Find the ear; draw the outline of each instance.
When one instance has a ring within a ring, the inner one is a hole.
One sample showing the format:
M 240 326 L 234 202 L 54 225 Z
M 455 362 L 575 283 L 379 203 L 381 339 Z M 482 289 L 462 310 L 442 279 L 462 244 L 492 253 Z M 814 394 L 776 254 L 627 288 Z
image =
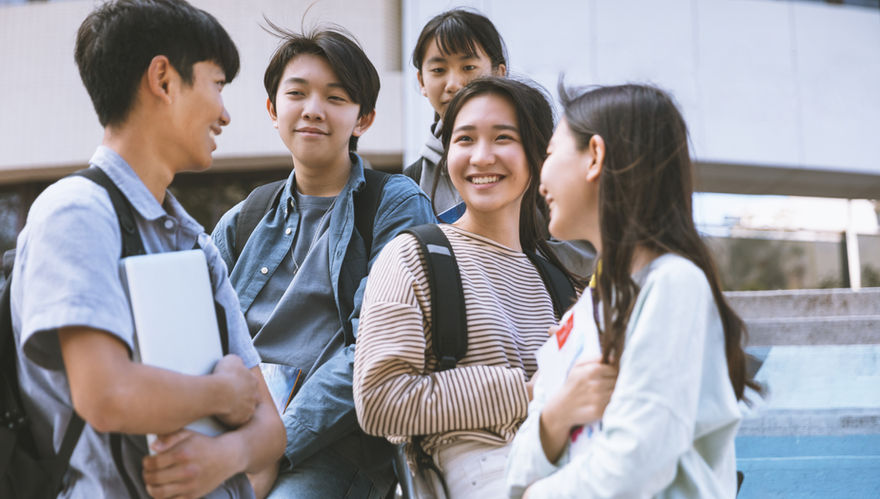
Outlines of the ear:
M 502 63 L 502 64 L 497 65 L 499 66 L 494 70 L 494 76 L 504 77 L 507 76 L 506 65 Z
M 375 117 L 375 109 L 369 113 L 358 118 L 358 121 L 352 133 L 355 137 L 359 137 L 369 129 L 373 122 Z
M 277 115 L 275 108 L 272 103 L 271 99 L 267 97 L 266 103 L 267 111 L 272 121 L 275 128 L 278 128 Z
M 600 136 L 594 134 L 591 138 L 588 147 L 592 159 L 587 169 L 587 182 L 597 182 L 600 176 L 603 167 L 604 161 L 605 148 L 604 139 Z
M 170 87 L 173 79 L 176 73 L 167 57 L 163 55 L 156 55 L 151 61 L 145 73 L 147 88 L 150 94 L 168 102 L 171 100 L 171 92 Z
M 425 87 L 422 74 L 420 70 L 418 71 L 417 72 L 417 77 L 420 88 L 420 93 L 421 91 L 422 96 L 427 97 L 427 91 Z

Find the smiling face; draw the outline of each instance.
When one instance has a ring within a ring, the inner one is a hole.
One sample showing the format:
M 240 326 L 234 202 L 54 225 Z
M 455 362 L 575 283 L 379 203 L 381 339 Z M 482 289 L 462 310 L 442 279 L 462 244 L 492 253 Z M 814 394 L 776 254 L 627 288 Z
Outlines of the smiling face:
M 595 164 L 589 147 L 578 151 L 575 139 L 565 119 L 562 119 L 556 129 L 547 148 L 548 155 L 542 167 L 540 192 L 545 198 L 550 209 L 549 231 L 556 238 L 562 240 L 587 239 L 597 244 L 593 239 L 598 228 L 598 182 L 589 182 L 587 178 L 592 178 L 590 166 Z
M 447 154 L 447 164 L 450 178 L 465 202 L 467 207 L 465 216 L 508 214 L 518 221 L 522 199 L 530 180 L 529 170 L 514 107 L 507 98 L 492 94 L 483 94 L 472 98 L 463 105 L 455 118 Z
M 295 57 L 287 64 L 278 87 L 274 106 L 267 100 L 269 114 L 282 140 L 293 155 L 294 165 L 315 168 L 326 168 L 335 165 L 349 165 L 349 140 L 352 135 L 359 136 L 370 126 L 372 115 L 359 117 L 360 105 L 352 100 L 325 58 L 312 54 L 302 54 Z
M 429 44 L 424 56 L 424 61 L 417 75 L 422 95 L 427 97 L 435 111 L 443 118 L 449 102 L 467 83 L 476 78 L 489 75 L 504 76 L 506 70 L 503 63 L 493 70 L 491 61 L 479 44 L 475 44 L 476 53 L 471 55 L 456 52 L 451 54 L 444 53 L 436 41 Z
M 196 169 L 201 170 L 209 168 L 212 162 L 212 152 L 217 148 L 215 138 L 230 121 L 230 117 L 223 103 L 221 92 L 226 82 L 224 70 L 214 62 L 203 61 L 193 64 L 193 79 L 191 85 L 181 84 L 179 93 L 166 130 L 170 139 L 166 142 L 169 152 L 176 150 L 175 164 L 180 165 L 180 170 Z

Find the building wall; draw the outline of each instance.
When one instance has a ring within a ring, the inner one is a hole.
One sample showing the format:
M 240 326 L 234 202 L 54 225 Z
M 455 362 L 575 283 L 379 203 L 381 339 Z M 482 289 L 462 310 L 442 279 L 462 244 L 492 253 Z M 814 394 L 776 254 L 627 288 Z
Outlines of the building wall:
M 215 169 L 260 169 L 289 165 L 289 154 L 267 116 L 263 72 L 278 41 L 261 28 L 264 15 L 280 26 L 296 29 L 322 22 L 333 22 L 345 27 L 356 36 L 379 71 L 382 84 L 374 125 L 359 143 L 359 149 L 376 164 L 399 166 L 402 152 L 400 82 L 400 7 L 398 2 L 386 0 L 322 0 L 309 7 L 309 2 L 279 1 L 193 0 L 194 4 L 214 14 L 228 31 L 239 48 L 242 63 L 239 75 L 224 91 L 224 100 L 233 120 L 219 138 L 215 161 Z M 95 3 L 91 0 L 75 0 L 24 5 L 0 6 L 0 162 L 0 184 L 55 177 L 86 164 L 103 133 L 72 59 L 76 29 Z
M 382 84 L 374 127 L 361 140 L 361 151 L 377 165 L 395 167 L 414 158 L 426 136 L 433 111 L 418 91 L 414 69 L 408 63 L 416 37 L 425 21 L 438 12 L 459 4 L 472 5 L 494 20 L 508 43 L 512 72 L 529 75 L 553 92 L 560 72 L 573 84 L 607 84 L 635 81 L 651 81 L 674 93 L 690 126 L 695 158 L 699 161 L 701 189 L 720 192 L 767 193 L 880 198 L 880 140 L 875 139 L 880 119 L 880 10 L 791 0 L 551 0 L 540 2 L 521 0 L 319 0 L 315 2 L 194 0 L 225 25 L 242 52 L 242 73 L 223 93 L 233 121 L 220 138 L 215 167 L 219 170 L 276 168 L 290 164 L 289 156 L 266 117 L 262 73 L 277 42 L 260 28 L 263 14 L 283 26 L 299 28 L 305 15 L 306 25 L 330 21 L 346 27 L 357 36 L 381 73 Z M 72 59 L 75 29 L 96 2 L 89 0 L 0 6 L 0 184 L 55 177 L 84 164 L 101 138 L 101 131 Z
M 767 193 L 854 197 L 880 197 L 880 93 L 880 10 L 801 1 L 753 0 L 581 0 L 536 2 L 528 0 L 403 0 L 403 49 L 406 62 L 424 23 L 438 12 L 463 4 L 476 8 L 494 21 L 509 47 L 511 71 L 530 76 L 554 92 L 559 75 L 564 72 L 569 84 L 615 84 L 629 82 L 652 82 L 674 93 L 690 126 L 694 155 L 700 164 L 704 189 L 722 192 Z M 407 66 L 404 70 L 406 159 L 415 158 L 432 118 L 430 107 L 418 93 L 414 68 Z

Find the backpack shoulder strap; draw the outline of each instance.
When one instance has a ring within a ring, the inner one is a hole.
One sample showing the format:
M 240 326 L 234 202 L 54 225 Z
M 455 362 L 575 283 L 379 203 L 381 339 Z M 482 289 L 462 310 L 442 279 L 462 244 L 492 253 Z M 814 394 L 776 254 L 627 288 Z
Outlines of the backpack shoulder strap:
M 439 371 L 454 368 L 459 360 L 465 356 L 468 346 L 468 334 L 466 309 L 459 270 L 453 251 L 448 239 L 437 224 L 425 224 L 409 228 L 402 231 L 414 235 L 419 244 L 421 253 L 425 258 L 425 269 L 431 295 L 433 350 L 440 362 Z
M 525 252 L 528 257 L 536 267 L 552 300 L 557 320 L 562 318 L 567 309 L 575 302 L 577 297 L 575 289 L 572 283 L 561 269 L 554 265 L 548 260 L 536 252 Z
M 267 213 L 277 205 L 281 193 L 287 181 L 283 179 L 258 186 L 246 198 L 238 215 L 235 230 L 235 239 L 233 249 L 233 258 L 237 261 L 245 244 L 260 221 Z
M 421 176 L 423 168 L 423 161 L 421 156 L 417 160 L 403 170 L 403 175 L 407 176 L 414 180 L 417 185 L 420 185 Z
M 122 241 L 122 257 L 141 255 L 146 253 L 136 225 L 131 205 L 112 180 L 98 167 L 93 166 L 76 172 L 71 175 L 84 177 L 103 187 L 107 192 L 110 198 L 117 216 L 121 231 Z
M 367 252 L 367 259 L 369 260 L 372 248 L 374 222 L 386 183 L 391 175 L 385 172 L 364 168 L 365 184 L 361 191 L 354 193 L 353 197 L 355 221 L 355 228 L 363 239 Z

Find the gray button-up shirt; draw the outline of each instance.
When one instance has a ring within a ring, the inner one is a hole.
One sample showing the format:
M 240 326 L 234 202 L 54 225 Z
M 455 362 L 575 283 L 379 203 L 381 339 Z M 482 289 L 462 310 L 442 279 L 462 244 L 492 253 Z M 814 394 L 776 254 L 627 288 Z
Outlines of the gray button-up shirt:
M 84 326 L 108 332 L 133 349 L 133 321 L 118 269 L 121 238 L 117 217 L 109 197 L 104 188 L 83 177 L 67 177 L 50 186 L 34 202 L 18 241 L 11 293 L 12 320 L 19 351 L 18 371 L 25 398 L 25 407 L 32 419 L 32 430 L 42 453 L 57 452 L 72 412 L 70 393 L 57 335 L 58 327 Z M 215 298 L 226 310 L 231 352 L 240 356 L 248 368 L 258 365 L 259 358 L 251 343 L 236 295 L 228 280 L 226 267 L 217 249 L 199 224 L 189 216 L 171 194 L 167 192 L 164 204 L 160 205 L 128 164 L 114 150 L 101 146 L 89 162 L 105 171 L 132 205 L 135 219 L 147 253 L 192 249 L 197 240 L 207 259 Z M 95 498 L 128 496 L 111 457 L 108 434 L 98 433 L 87 424 L 73 454 L 60 497 Z M 147 451 L 143 436 L 127 436 L 122 439 L 124 459 L 129 475 L 139 487 L 142 497 L 147 497 L 141 478 L 141 462 Z M 252 497 L 252 492 L 243 474 L 233 477 L 210 496 Z

